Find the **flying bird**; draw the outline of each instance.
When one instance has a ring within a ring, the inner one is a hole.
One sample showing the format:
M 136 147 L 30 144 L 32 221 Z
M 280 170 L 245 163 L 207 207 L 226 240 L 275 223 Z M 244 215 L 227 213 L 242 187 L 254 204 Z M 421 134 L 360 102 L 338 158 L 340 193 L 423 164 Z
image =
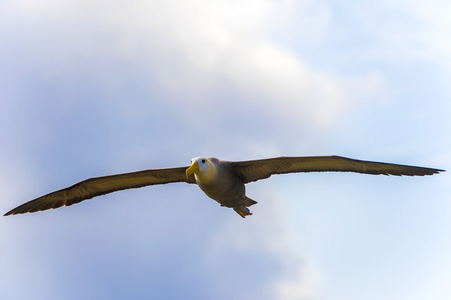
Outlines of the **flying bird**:
M 191 166 L 171 168 L 153 169 L 87 179 L 71 186 L 40 197 L 23 204 L 8 212 L 3 216 L 54 209 L 63 206 L 69 206 L 94 197 L 111 193 L 116 191 L 153 185 L 177 182 L 184 182 L 198 185 L 207 196 L 215 200 L 222 206 L 232 208 L 243 218 L 252 214 L 248 207 L 258 203 L 245 195 L 245 184 L 267 178 L 275 174 L 281 174 L 303 172 L 352 172 L 377 175 L 420 176 L 436 174 L 445 170 L 396 164 L 357 160 L 339 156 L 307 156 L 305 157 L 281 157 L 265 159 L 234 162 L 211 158 L 198 157 L 191 159 Z

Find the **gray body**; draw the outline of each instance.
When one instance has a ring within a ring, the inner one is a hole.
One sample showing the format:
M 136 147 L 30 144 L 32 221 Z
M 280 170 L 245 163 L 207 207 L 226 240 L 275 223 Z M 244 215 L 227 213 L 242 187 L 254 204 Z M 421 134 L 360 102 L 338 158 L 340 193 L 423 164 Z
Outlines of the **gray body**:
M 207 196 L 216 201 L 222 206 L 232 208 L 238 213 L 243 216 L 240 212 L 246 215 L 251 215 L 250 211 L 245 207 L 258 203 L 257 202 L 247 197 L 246 194 L 245 184 L 235 171 L 233 163 L 227 161 L 223 161 L 212 157 L 207 159 L 215 166 L 216 172 L 213 178 L 208 183 L 202 183 L 198 178 L 196 173 L 194 176 L 196 182 L 199 187 Z
M 201 183 L 198 179 L 196 173 L 195 176 L 196 182 L 202 191 L 209 197 L 217 201 L 221 206 L 230 207 L 234 207 L 238 205 L 244 204 L 245 197 L 245 184 L 235 172 L 231 164 L 216 158 L 209 158 L 210 162 L 215 165 L 216 173 L 212 180 L 207 183 Z

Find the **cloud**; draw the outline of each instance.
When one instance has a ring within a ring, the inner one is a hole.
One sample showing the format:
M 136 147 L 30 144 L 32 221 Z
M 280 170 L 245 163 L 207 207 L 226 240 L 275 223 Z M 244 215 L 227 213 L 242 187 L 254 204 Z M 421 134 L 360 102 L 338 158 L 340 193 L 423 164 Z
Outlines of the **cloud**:
M 332 73 L 308 64 L 288 47 L 278 41 L 277 36 L 294 27 L 297 35 L 324 35 L 329 22 L 327 6 L 305 1 L 249 1 L 241 2 L 219 1 L 180 1 L 151 2 L 137 1 L 125 4 L 116 2 L 105 8 L 96 2 L 80 3 L 65 0 L 63 8 L 58 6 L 48 10 L 42 7 L 36 10 L 22 10 L 30 3 L 23 1 L 9 9 L 19 14 L 17 19 L 4 21 L 14 26 L 21 23 L 21 35 L 29 38 L 15 42 L 12 51 L 19 50 L 28 66 L 26 73 L 35 68 L 45 70 L 46 76 L 59 76 L 69 68 L 76 75 L 63 74 L 69 80 L 90 79 L 106 88 L 115 88 L 124 83 L 123 74 L 132 66 L 135 78 L 150 88 L 167 94 L 170 101 L 182 102 L 173 98 L 189 100 L 191 109 L 206 108 L 216 117 L 222 117 L 216 110 L 218 102 L 227 101 L 227 107 L 237 106 L 251 115 L 276 114 L 278 119 L 291 120 L 291 123 L 315 124 L 321 129 L 332 125 L 351 105 L 344 82 Z M 77 72 L 77 68 L 90 65 L 92 71 L 88 74 Z M 306 28 L 310 19 L 319 29 Z M 296 23 L 300 14 L 303 18 L 303 27 Z M 219 99 L 218 91 L 224 92 L 224 98 Z M 13 40 L 13 36 L 7 35 L 6 39 Z M 117 65 L 122 60 L 124 65 Z

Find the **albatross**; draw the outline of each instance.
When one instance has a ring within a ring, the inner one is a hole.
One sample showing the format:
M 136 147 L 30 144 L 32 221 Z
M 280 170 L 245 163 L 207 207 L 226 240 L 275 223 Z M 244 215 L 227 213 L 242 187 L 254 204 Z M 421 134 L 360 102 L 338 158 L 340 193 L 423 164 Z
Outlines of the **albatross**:
M 275 174 L 280 174 L 306 172 L 351 172 L 376 175 L 417 176 L 430 175 L 445 171 L 438 169 L 360 160 L 337 156 L 306 156 L 302 157 L 282 157 L 234 162 L 211 158 L 197 157 L 192 159 L 190 166 L 170 168 L 150 169 L 134 172 L 91 178 L 80 182 L 68 187 L 45 195 L 25 203 L 7 212 L 4 216 L 54 209 L 63 206 L 69 206 L 94 197 L 122 190 L 160 184 L 179 182 L 185 182 L 191 184 L 197 184 L 206 195 L 216 201 L 222 206 L 232 208 L 243 218 L 252 214 L 248 208 L 258 202 L 246 196 L 245 189 L 245 184 L 267 178 Z

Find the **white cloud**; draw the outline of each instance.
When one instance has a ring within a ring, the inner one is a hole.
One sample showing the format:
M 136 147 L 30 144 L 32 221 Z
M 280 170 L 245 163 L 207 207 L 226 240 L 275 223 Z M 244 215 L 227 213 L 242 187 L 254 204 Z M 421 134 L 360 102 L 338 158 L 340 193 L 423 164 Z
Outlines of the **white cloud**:
M 131 3 L 113 3 L 107 7 L 95 2 L 77 3 L 65 1 L 65 9 L 53 8 L 49 10 L 41 8 L 32 16 L 33 9 L 22 14 L 23 30 L 31 39 L 19 42 L 24 49 L 32 49 L 35 57 L 31 58 L 40 68 L 49 63 L 58 68 L 68 64 L 93 63 L 94 69 L 107 68 L 112 60 L 124 60 L 143 69 L 152 84 L 156 81 L 180 99 L 186 98 L 201 105 L 212 102 L 218 87 L 224 87 L 231 91 L 231 95 L 239 95 L 240 100 L 228 99 L 230 103 L 239 104 L 251 110 L 258 105 L 259 110 L 276 112 L 280 118 L 297 120 L 323 127 L 329 126 L 343 114 L 349 103 L 343 83 L 334 75 L 309 65 L 291 50 L 275 41 L 278 35 L 283 35 L 294 26 L 298 35 L 317 33 L 324 34 L 328 22 L 326 6 L 307 1 L 200 1 L 135 1 Z M 298 26 L 297 19 L 302 16 L 306 25 L 313 10 L 312 23 L 323 29 L 316 31 L 313 27 L 305 28 Z M 29 3 L 23 0 L 14 9 L 20 12 Z M 122 80 L 111 75 L 109 79 Z M 25 59 L 31 53 L 24 52 Z
M 38 86 L 46 85 L 51 91 L 57 86 L 63 88 L 65 102 L 55 101 L 55 97 L 47 97 L 48 105 L 61 111 L 61 116 L 70 116 L 72 111 L 81 111 L 89 102 L 80 90 L 94 91 L 99 99 L 90 111 L 107 120 L 106 116 L 116 111 L 117 117 L 126 122 L 150 122 L 152 118 L 186 128 L 190 132 L 202 130 L 208 135 L 215 134 L 222 126 L 232 126 L 235 134 L 222 134 L 225 152 L 235 151 L 230 145 L 241 143 L 241 149 L 261 148 L 257 155 L 262 156 L 267 153 L 266 148 L 284 144 L 298 153 L 314 146 L 318 137 L 329 130 L 356 105 L 349 82 L 338 77 L 334 72 L 320 69 L 308 63 L 291 49 L 291 41 L 301 35 L 313 44 L 318 43 L 328 30 L 330 13 L 327 4 L 308 1 L 244 1 L 153 1 L 113 2 L 106 7 L 99 2 L 74 2 L 66 0 L 64 9 L 39 9 L 33 16 L 31 11 L 21 15 L 21 10 L 28 2 L 23 0 L 12 9 L 20 17 L 4 20 L 6 27 L 20 26 L 20 35 L 28 39 L 15 39 L 12 34 L 4 34 L 5 44 L 13 44 L 7 51 L 10 58 L 9 69 L 16 75 L 8 78 L 8 89 L 24 90 L 14 78 L 21 78 L 22 86 L 25 79 L 36 84 L 36 80 L 42 80 Z M 208 152 L 209 142 L 203 140 L 198 148 Z M 248 131 L 241 131 L 243 124 L 247 124 Z M 298 137 L 295 142 L 290 139 L 293 135 Z

